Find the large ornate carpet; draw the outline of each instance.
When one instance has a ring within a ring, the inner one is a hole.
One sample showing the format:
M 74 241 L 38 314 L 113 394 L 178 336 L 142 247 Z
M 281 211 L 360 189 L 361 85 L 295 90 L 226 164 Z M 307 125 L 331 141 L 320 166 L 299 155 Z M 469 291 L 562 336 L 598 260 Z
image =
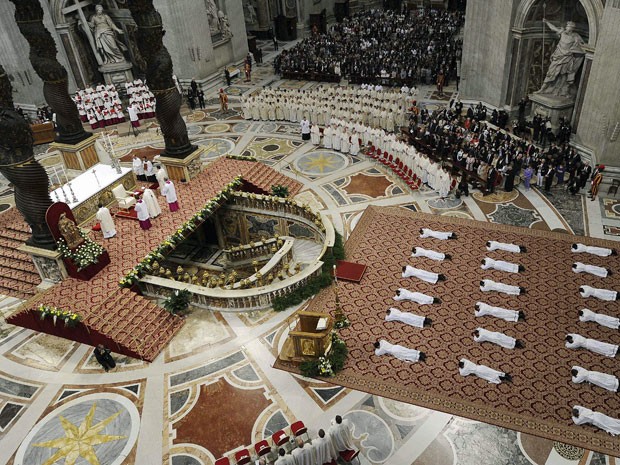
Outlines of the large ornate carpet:
M 620 416 L 620 395 L 586 384 L 572 384 L 570 370 L 573 366 L 620 375 L 619 358 L 612 359 L 584 350 L 568 350 L 564 345 L 565 334 L 574 333 L 616 344 L 620 343 L 618 331 L 578 321 L 578 310 L 585 307 L 615 316 L 620 316 L 620 302 L 603 302 L 596 299 L 584 299 L 577 293 L 580 284 L 620 290 L 620 261 L 617 257 L 603 258 L 585 254 L 572 254 L 570 244 L 577 241 L 587 244 L 614 247 L 612 242 L 568 235 L 410 212 L 403 209 L 369 207 L 346 244 L 347 260 L 367 264 L 368 268 L 360 284 L 339 282 L 339 300 L 352 325 L 340 332 L 351 351 L 345 369 L 333 379 L 334 383 L 382 396 L 548 438 L 620 457 L 620 440 L 590 426 L 575 426 L 571 419 L 571 407 L 576 404 L 616 417 Z M 461 357 L 510 373 L 514 383 L 491 384 L 479 378 L 459 376 L 457 363 Z M 374 356 L 373 343 L 379 338 L 423 351 L 429 356 L 425 363 L 408 364 L 390 356 Z M 525 349 L 509 350 L 493 344 L 473 342 L 472 332 L 478 327 L 503 332 L 524 341 Z M 475 318 L 474 303 L 480 300 L 496 306 L 523 310 L 528 320 L 511 323 L 491 317 Z M 391 306 L 433 318 L 433 327 L 420 329 L 394 322 L 384 322 L 385 310 Z M 415 303 L 394 301 L 395 290 L 400 287 L 420 291 L 443 299 L 441 304 L 419 306 Z M 480 292 L 479 281 L 484 278 L 526 287 L 527 294 L 519 296 Z M 414 278 L 401 278 L 401 267 L 406 264 L 445 274 L 447 281 L 432 285 Z M 514 274 L 480 268 L 480 261 L 486 256 L 525 265 L 525 273 Z M 614 275 L 604 279 L 572 272 L 571 265 L 575 261 L 612 268 Z M 409 256 L 414 245 L 452 254 L 454 260 L 441 262 Z M 527 246 L 527 253 L 486 252 L 485 242 L 491 239 Z M 334 311 L 334 292 L 329 289 L 320 293 L 309 305 L 312 311 Z M 420 227 L 457 232 L 458 240 L 419 239 Z M 295 372 L 296 367 L 277 360 L 276 367 Z

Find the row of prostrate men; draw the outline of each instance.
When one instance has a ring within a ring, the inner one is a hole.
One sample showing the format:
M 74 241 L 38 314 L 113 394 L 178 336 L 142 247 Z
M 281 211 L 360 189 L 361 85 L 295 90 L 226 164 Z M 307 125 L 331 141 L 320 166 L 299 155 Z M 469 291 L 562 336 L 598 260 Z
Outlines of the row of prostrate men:
M 572 419 L 577 424 L 592 424 L 614 435 L 620 434 L 620 420 L 591 410 L 576 404 L 572 410 Z M 613 392 L 619 392 L 619 379 L 613 375 L 590 370 L 574 365 L 571 369 L 572 382 L 577 383 L 587 382 Z M 479 365 L 462 357 L 458 363 L 460 376 L 474 375 L 494 384 L 513 381 L 511 375 L 484 365 Z M 566 347 L 572 349 L 582 348 L 607 357 L 615 357 L 618 353 L 618 345 L 587 338 L 578 334 L 568 334 L 565 338 Z M 377 340 L 374 345 L 376 355 L 390 355 L 407 362 L 424 362 L 427 357 L 426 353 L 384 340 Z M 476 342 L 489 342 L 508 349 L 523 348 L 525 344 L 520 340 L 499 332 L 490 331 L 479 327 L 473 332 L 473 337 Z M 524 321 L 526 317 L 522 311 L 492 306 L 483 302 L 476 302 L 475 307 L 475 317 L 491 316 L 512 322 Z M 385 321 L 398 321 L 419 328 L 432 326 L 432 319 L 390 307 L 386 313 Z M 578 312 L 580 322 L 593 322 L 612 329 L 620 330 L 620 319 L 584 308 Z M 511 295 L 521 295 L 527 292 L 524 287 L 510 285 L 484 278 L 480 283 L 480 290 L 484 292 L 495 292 Z M 411 301 L 420 305 L 437 304 L 442 302 L 439 298 L 401 288 L 397 290 L 394 301 Z M 414 277 L 433 284 L 447 279 L 445 275 L 407 265 L 402 267 L 402 278 Z M 481 269 L 493 269 L 509 273 L 521 273 L 526 270 L 522 265 L 486 257 L 482 261 Z M 611 290 L 582 285 L 578 290 L 583 298 L 592 297 L 606 301 L 614 301 L 619 299 L 618 292 Z M 576 262 L 571 266 L 574 273 L 587 273 L 603 278 L 611 275 L 612 271 L 608 268 Z M 590 254 L 602 257 L 617 255 L 616 251 L 612 249 L 581 244 L 573 244 L 571 248 L 572 252 Z M 488 252 L 500 250 L 516 254 L 526 253 L 526 247 L 494 241 L 487 241 L 486 246 Z M 412 257 L 423 257 L 438 261 L 451 260 L 451 255 L 419 247 L 412 247 Z M 423 228 L 420 231 L 420 238 L 433 238 L 439 240 L 457 239 L 456 234 Z

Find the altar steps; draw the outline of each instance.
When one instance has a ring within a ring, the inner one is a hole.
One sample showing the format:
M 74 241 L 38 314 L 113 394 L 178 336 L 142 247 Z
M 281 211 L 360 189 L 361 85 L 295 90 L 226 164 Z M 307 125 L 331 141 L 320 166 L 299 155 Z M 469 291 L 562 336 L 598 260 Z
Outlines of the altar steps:
M 269 194 L 272 192 L 272 186 L 277 185 L 281 185 L 287 187 L 289 191 L 289 196 L 292 197 L 300 191 L 303 185 L 297 181 L 283 174 L 264 164 L 257 162 L 248 172 L 243 175 L 244 180 Z

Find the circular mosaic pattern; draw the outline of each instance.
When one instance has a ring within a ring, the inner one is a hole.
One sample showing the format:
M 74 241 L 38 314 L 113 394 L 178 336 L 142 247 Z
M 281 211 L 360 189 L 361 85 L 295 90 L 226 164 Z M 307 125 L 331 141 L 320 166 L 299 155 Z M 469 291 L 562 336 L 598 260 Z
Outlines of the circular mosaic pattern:
M 215 159 L 222 155 L 229 153 L 234 149 L 235 145 L 233 142 L 227 139 L 219 138 L 212 138 L 208 139 L 202 139 L 194 142 L 199 145 L 204 146 L 205 149 L 201 155 L 201 161 L 211 160 Z
M 250 129 L 251 123 L 247 122 L 239 122 L 241 123 L 236 123 L 232 128 L 232 132 L 242 133 L 246 132 Z
M 343 169 L 349 165 L 349 158 L 335 151 L 323 150 L 310 152 L 297 159 L 294 163 L 295 169 L 302 173 L 310 175 L 325 175 Z
M 519 195 L 518 190 L 514 189 L 510 192 L 500 191 L 496 191 L 495 193 L 484 196 L 482 192 L 475 192 L 471 195 L 477 200 L 486 203 L 502 203 L 514 201 Z
M 459 208 L 463 203 L 462 199 L 450 198 L 443 199 L 439 198 L 437 199 L 432 199 L 427 201 L 427 203 L 431 208 L 442 210 Z
M 202 131 L 202 127 L 197 125 L 188 125 L 187 127 L 187 131 L 189 135 L 196 135 L 201 133 Z
M 461 218 L 465 219 L 474 220 L 474 219 L 470 214 L 460 211 L 449 211 L 441 214 L 441 216 L 445 216 Z
M 192 113 L 186 116 L 186 120 L 188 123 L 197 122 L 203 120 L 206 116 L 205 112 L 203 111 L 193 111 Z
M 615 203 L 611 208 L 613 211 L 615 213 L 619 215 L 620 215 L 620 203 Z
M 553 444 L 553 447 L 560 456 L 568 460 L 574 460 L 572 461 L 580 460 L 585 452 L 585 450 L 581 448 L 555 441 Z
M 205 132 L 208 133 L 220 133 L 227 132 L 229 131 L 231 126 L 229 124 L 217 123 L 219 124 L 214 124 L 206 126 L 205 128 Z
M 262 124 L 260 128 L 260 132 L 265 133 L 275 133 L 278 127 L 279 126 L 275 123 L 271 122 L 267 122 Z

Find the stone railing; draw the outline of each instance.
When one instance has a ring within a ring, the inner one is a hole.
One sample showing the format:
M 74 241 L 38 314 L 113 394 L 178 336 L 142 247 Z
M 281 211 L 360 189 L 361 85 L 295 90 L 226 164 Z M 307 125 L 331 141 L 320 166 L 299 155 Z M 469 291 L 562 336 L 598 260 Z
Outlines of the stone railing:
M 256 258 L 270 255 L 276 252 L 278 248 L 282 246 L 286 237 L 279 237 L 277 238 L 271 238 L 261 241 L 255 243 L 245 244 L 227 249 L 223 250 L 223 258 L 230 263 L 241 262 L 247 261 Z M 272 249 L 276 246 L 276 250 Z
M 175 290 L 188 289 L 191 294 L 191 304 L 197 307 L 210 310 L 221 311 L 242 312 L 269 308 L 275 298 L 284 296 L 305 285 L 311 279 L 320 275 L 323 262 L 319 260 L 305 268 L 295 275 L 283 281 L 277 281 L 265 286 L 246 289 L 234 289 L 208 288 L 152 276 L 144 276 L 140 282 L 141 291 L 147 296 L 159 298 L 166 298 Z

